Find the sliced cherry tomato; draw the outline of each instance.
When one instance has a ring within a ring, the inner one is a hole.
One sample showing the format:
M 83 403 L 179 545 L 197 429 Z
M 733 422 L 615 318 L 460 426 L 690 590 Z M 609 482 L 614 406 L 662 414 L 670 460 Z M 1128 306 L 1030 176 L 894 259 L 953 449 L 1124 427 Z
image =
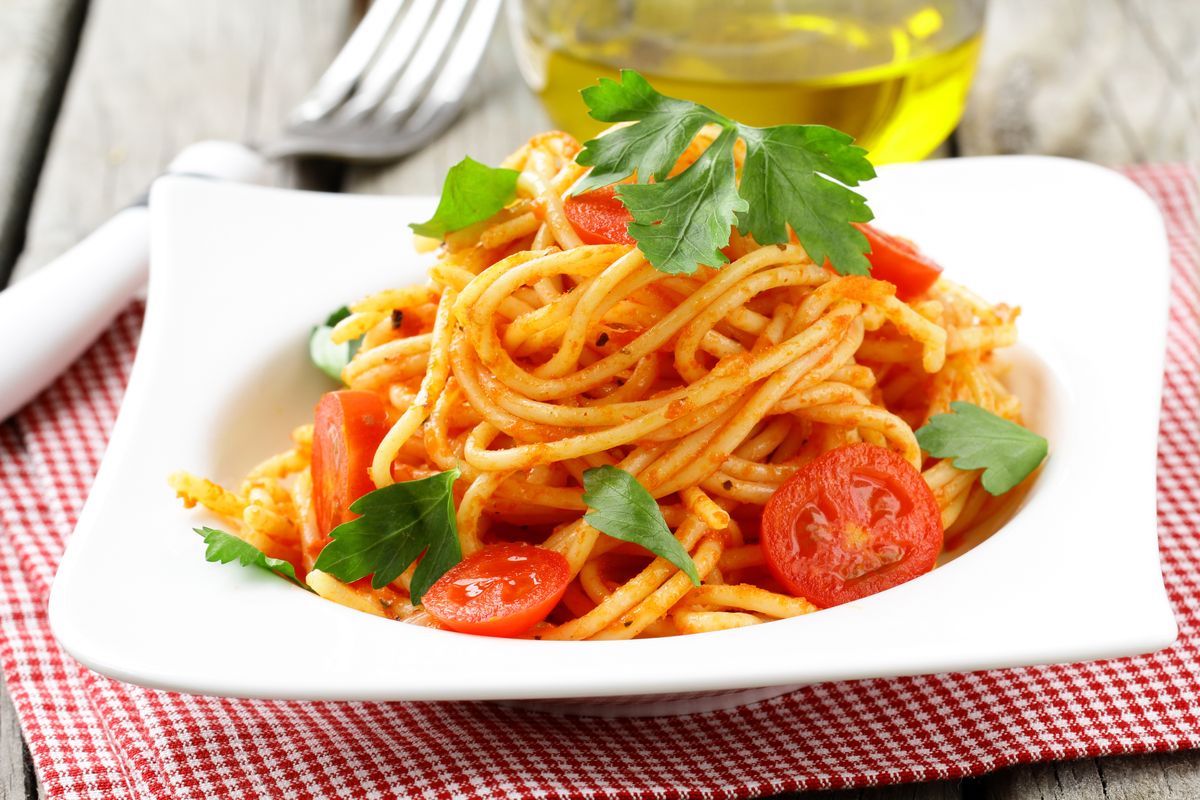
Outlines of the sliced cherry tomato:
M 803 467 L 770 498 L 763 511 L 761 541 L 768 568 L 787 589 L 821 607 L 836 606 L 891 588 L 933 569 L 944 539 L 938 502 L 919 472 L 894 451 L 868 444 L 856 444 L 830 450 Z
M 565 557 L 555 551 L 523 543 L 491 544 L 448 570 L 423 596 L 422 603 L 426 611 L 445 626 L 456 631 L 488 636 L 508 637 L 520 635 L 545 618 L 561 599 L 570 580 L 570 567 Z
M 564 211 L 567 218 L 584 242 L 588 244 L 616 244 L 635 245 L 635 240 L 627 233 L 627 227 L 632 221 L 632 215 L 615 194 L 616 186 L 607 186 L 567 198 L 564 203 Z
M 854 224 L 866 237 L 870 246 L 870 252 L 866 255 L 871 264 L 871 276 L 891 283 L 897 287 L 897 295 L 904 301 L 928 290 L 942 273 L 942 268 L 922 253 L 908 240 L 894 236 L 866 224 Z
M 349 511 L 349 507 L 356 499 L 376 488 L 368 472 L 376 450 L 389 428 L 385 405 L 377 395 L 364 391 L 342 390 L 325 394 L 316 406 L 312 455 L 313 501 L 317 544 L 323 547 L 332 529 L 356 516 Z
M 897 294 L 902 299 L 908 299 L 926 291 L 942 273 L 942 268 L 922 253 L 909 241 L 882 231 L 869 225 L 855 223 L 856 227 L 866 236 L 870 246 L 868 258 L 872 265 L 871 276 L 897 285 Z M 564 214 L 586 244 L 637 244 L 627 231 L 633 216 L 615 194 L 616 186 L 607 186 L 568 198 L 564 203 Z

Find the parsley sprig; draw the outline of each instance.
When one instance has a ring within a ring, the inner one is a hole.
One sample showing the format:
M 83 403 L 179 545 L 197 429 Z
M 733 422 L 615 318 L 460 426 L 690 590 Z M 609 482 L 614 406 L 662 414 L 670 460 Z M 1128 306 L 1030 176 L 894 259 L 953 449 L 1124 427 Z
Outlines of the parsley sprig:
M 390 485 L 367 493 L 351 504 L 350 510 L 360 516 L 335 528 L 330 535 L 333 540 L 322 549 L 313 568 L 332 575 L 343 582 L 350 583 L 371 575 L 371 586 L 378 589 L 392 582 L 417 559 L 421 558 L 409 586 L 413 605 L 417 604 L 431 585 L 462 558 L 457 532 L 452 487 L 460 473 L 456 468 L 424 478 Z
M 620 185 L 615 192 L 634 217 L 628 231 L 653 265 L 662 272 L 691 274 L 701 264 L 717 267 L 729 261 L 720 250 L 729 243 L 731 223 L 763 245 L 789 242 L 789 225 L 811 258 L 819 264 L 827 260 L 841 274 L 869 274 L 868 241 L 851 223 L 869 221 L 874 217 L 862 196 L 848 188 L 876 176 L 864 149 L 853 145 L 851 136 L 822 125 L 784 125 L 762 128 L 743 125 L 702 105 L 660 94 L 635 70 L 622 70 L 620 83 L 607 78 L 581 92 L 593 118 L 606 122 L 633 122 L 586 142 L 576 161 L 593 169 L 576 187 L 577 192 L 617 183 L 632 177 L 637 183 Z M 708 123 L 723 129 L 702 157 L 681 173 L 668 178 L 672 168 L 697 133 Z M 732 159 L 737 138 L 745 141 L 746 155 L 739 184 Z
M 732 226 L 763 245 L 788 243 L 792 231 L 815 263 L 829 262 L 840 274 L 869 274 L 868 241 L 851 223 L 869 221 L 874 217 L 863 197 L 849 188 L 876 176 L 865 150 L 854 145 L 851 136 L 822 125 L 783 125 L 761 128 L 741 124 L 703 105 L 663 95 L 635 70 L 622 70 L 620 83 L 607 78 L 581 92 L 592 117 L 603 122 L 630 122 L 587 142 L 575 160 L 592 170 L 576 184 L 575 193 L 621 182 L 615 193 L 634 217 L 628 231 L 653 266 L 666 273 L 693 273 L 700 264 L 719 267 L 729 260 L 720 250 L 728 244 Z M 492 217 L 516 197 L 517 170 L 489 167 L 468 157 L 448 171 L 437 210 L 430 220 L 409 225 L 419 235 L 438 238 Z M 721 131 L 704 153 L 677 176 L 669 175 L 682 154 L 705 125 L 716 125 Z M 733 156 L 739 139 L 746 148 L 740 181 Z
M 1014 488 L 1040 465 L 1048 453 L 1047 439 L 1021 426 L 967 402 L 956 401 L 949 404 L 952 412 L 935 415 L 915 435 L 922 450 L 937 458 L 952 458 L 954 467 L 965 470 L 984 469 L 981 479 L 982 487 L 992 495 L 1000 495 Z
M 253 566 L 272 572 L 305 589 L 309 588 L 297 578 L 293 565 L 286 560 L 270 557 L 254 546 L 227 532 L 207 527 L 193 529 L 207 544 L 205 555 L 207 562 L 226 564 L 236 561 L 241 565 L 248 567 Z

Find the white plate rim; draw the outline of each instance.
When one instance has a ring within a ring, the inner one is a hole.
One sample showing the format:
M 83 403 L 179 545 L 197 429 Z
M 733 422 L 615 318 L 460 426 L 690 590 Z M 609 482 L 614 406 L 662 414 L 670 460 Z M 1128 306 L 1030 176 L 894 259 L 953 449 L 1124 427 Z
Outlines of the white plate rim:
M 1155 505 L 1157 421 L 1166 319 L 1167 255 L 1161 216 L 1144 192 L 1114 171 L 1066 159 L 1021 156 L 968 159 L 886 167 L 868 191 L 883 223 L 928 245 L 935 256 L 955 252 L 954 242 L 921 219 L 932 207 L 948 218 L 962 212 L 944 193 L 974 186 L 981 206 L 1000 213 L 993 197 L 1006 192 L 1023 202 L 1005 213 L 1031 227 L 1046 201 L 1037 186 L 1094 206 L 1089 220 L 1062 203 L 1061 226 L 1104 233 L 1108 255 L 1087 252 L 1092 270 L 1115 268 L 1137 257 L 1144 273 L 1134 286 L 1090 280 L 1081 307 L 1062 310 L 1076 326 L 1097 320 L 1094 306 L 1116 305 L 1134 316 L 1127 341 L 1109 341 L 1109 332 L 1087 328 L 1097 349 L 1126 355 L 1128 389 L 1101 412 L 1077 400 L 1099 388 L 1076 383 L 1090 354 L 1046 334 L 1027 340 L 1064 380 L 1063 394 L 1070 409 L 1035 493 L 1010 527 L 947 567 L 889 592 L 810 616 L 744 629 L 662 640 L 571 643 L 492 640 L 404 626 L 336 606 L 250 571 L 204 564 L 199 539 L 190 542 L 186 525 L 143 540 L 153 555 L 135 554 L 124 575 L 114 576 L 111 548 L 126 544 L 113 533 L 131 512 L 120 505 L 160 487 L 123 484 L 122 476 L 175 443 L 144 439 L 158 402 L 183 375 L 164 373 L 168 347 L 181 346 L 180 320 L 197 321 L 204 290 L 193 269 L 178 266 L 204 249 L 219 282 L 238 272 L 218 258 L 234 259 L 246 277 L 250 258 L 303 259 L 349 229 L 389 248 L 406 240 L 401 223 L 428 210 L 431 198 L 387 198 L 316 194 L 214 183 L 182 177 L 162 178 L 153 189 L 152 276 L 143 342 L 108 451 L 54 581 L 49 616 L 54 634 L 73 657 L 101 674 L 156 688 L 221 696 L 350 700 L 464 700 L 589 697 L 721 690 L 1106 658 L 1154 651 L 1174 641 L 1177 629 L 1159 570 Z M 1129 506 L 1100 513 L 1087 502 L 1110 495 L 1124 480 L 1079 488 L 1076 477 L 1096 472 L 1085 434 L 1090 425 L 1105 431 L 1105 413 L 1122 413 L 1127 422 L 1115 447 L 1128 477 Z M 166 563 L 184 588 L 166 611 L 140 594 L 164 587 L 148 578 Z M 275 639 L 291 640 L 317 632 L 321 643 L 284 656 Z M 1085 552 L 1077 526 L 1129 526 L 1122 536 L 1100 530 Z M 246 308 L 233 301 L 213 323 L 226 323 Z M 923 625 L 942 597 L 940 631 Z M 1043 561 L 1021 562 L 1035 540 Z M 1040 254 L 1026 252 L 1018 229 L 1014 249 L 1036 262 Z M 1123 604 L 1114 609 L 1112 587 L 1119 578 Z M 185 552 L 202 570 L 169 560 Z M 1066 500 L 1079 504 L 1071 521 L 1063 519 Z M 1060 280 L 1045 263 L 1038 280 Z M 224 237 L 234 238 L 241 249 L 230 254 Z M 989 638 L 968 629 L 971 622 L 988 630 Z M 492 664 L 485 677 L 471 664 Z M 396 229 L 376 230 L 389 217 Z M 1006 586 L 994 573 L 1007 569 Z

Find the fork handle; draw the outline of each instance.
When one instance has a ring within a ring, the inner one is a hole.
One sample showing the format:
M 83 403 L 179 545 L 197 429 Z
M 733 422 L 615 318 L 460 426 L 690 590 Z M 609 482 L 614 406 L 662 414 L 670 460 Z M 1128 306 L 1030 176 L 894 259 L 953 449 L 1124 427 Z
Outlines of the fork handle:
M 5 419 L 44 389 L 91 345 L 135 295 L 147 278 L 150 225 L 150 213 L 143 201 L 121 211 L 72 248 L 25 279 L 0 292 L 0 342 L 5 342 L 5 354 L 0 360 L 0 419 Z M 187 147 L 170 163 L 166 174 L 184 174 L 247 182 L 260 178 L 266 160 L 249 148 L 233 142 L 205 141 Z

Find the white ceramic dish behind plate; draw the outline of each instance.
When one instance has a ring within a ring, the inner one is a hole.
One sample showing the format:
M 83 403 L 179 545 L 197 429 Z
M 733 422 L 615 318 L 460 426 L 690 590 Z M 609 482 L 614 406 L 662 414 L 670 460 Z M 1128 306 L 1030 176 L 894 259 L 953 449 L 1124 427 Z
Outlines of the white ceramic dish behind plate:
M 406 222 L 426 217 L 432 199 L 309 194 L 169 177 L 154 186 L 151 294 L 140 351 L 108 452 L 54 583 L 49 612 L 54 633 L 73 656 L 99 672 L 134 683 L 192 693 L 273 698 L 400 700 L 536 700 L 554 709 L 609 713 L 677 713 L 748 702 L 804 683 L 1093 659 L 1153 651 L 1171 642 L 1177 633 L 1159 570 L 1155 510 L 1155 454 L 1166 310 L 1167 258 L 1161 218 L 1144 193 L 1113 172 L 1073 161 L 1014 156 L 887 167 L 866 189 L 881 225 L 915 239 L 947 268 L 947 274 L 989 298 L 1022 305 L 1021 336 L 1028 349 L 1016 376 L 1031 425 L 1050 438 L 1052 456 L 1018 514 L 997 534 L 943 568 L 887 592 L 809 616 L 704 635 L 626 642 L 544 642 L 473 637 L 401 624 L 342 608 L 259 571 L 207 564 L 193 527 L 215 520 L 182 508 L 164 480 L 180 467 L 228 482 L 287 443 L 289 429 L 309 419 L 316 397 L 330 386 L 305 360 L 307 331 L 334 307 L 376 289 L 423 280 L 424 261 L 412 255 Z

